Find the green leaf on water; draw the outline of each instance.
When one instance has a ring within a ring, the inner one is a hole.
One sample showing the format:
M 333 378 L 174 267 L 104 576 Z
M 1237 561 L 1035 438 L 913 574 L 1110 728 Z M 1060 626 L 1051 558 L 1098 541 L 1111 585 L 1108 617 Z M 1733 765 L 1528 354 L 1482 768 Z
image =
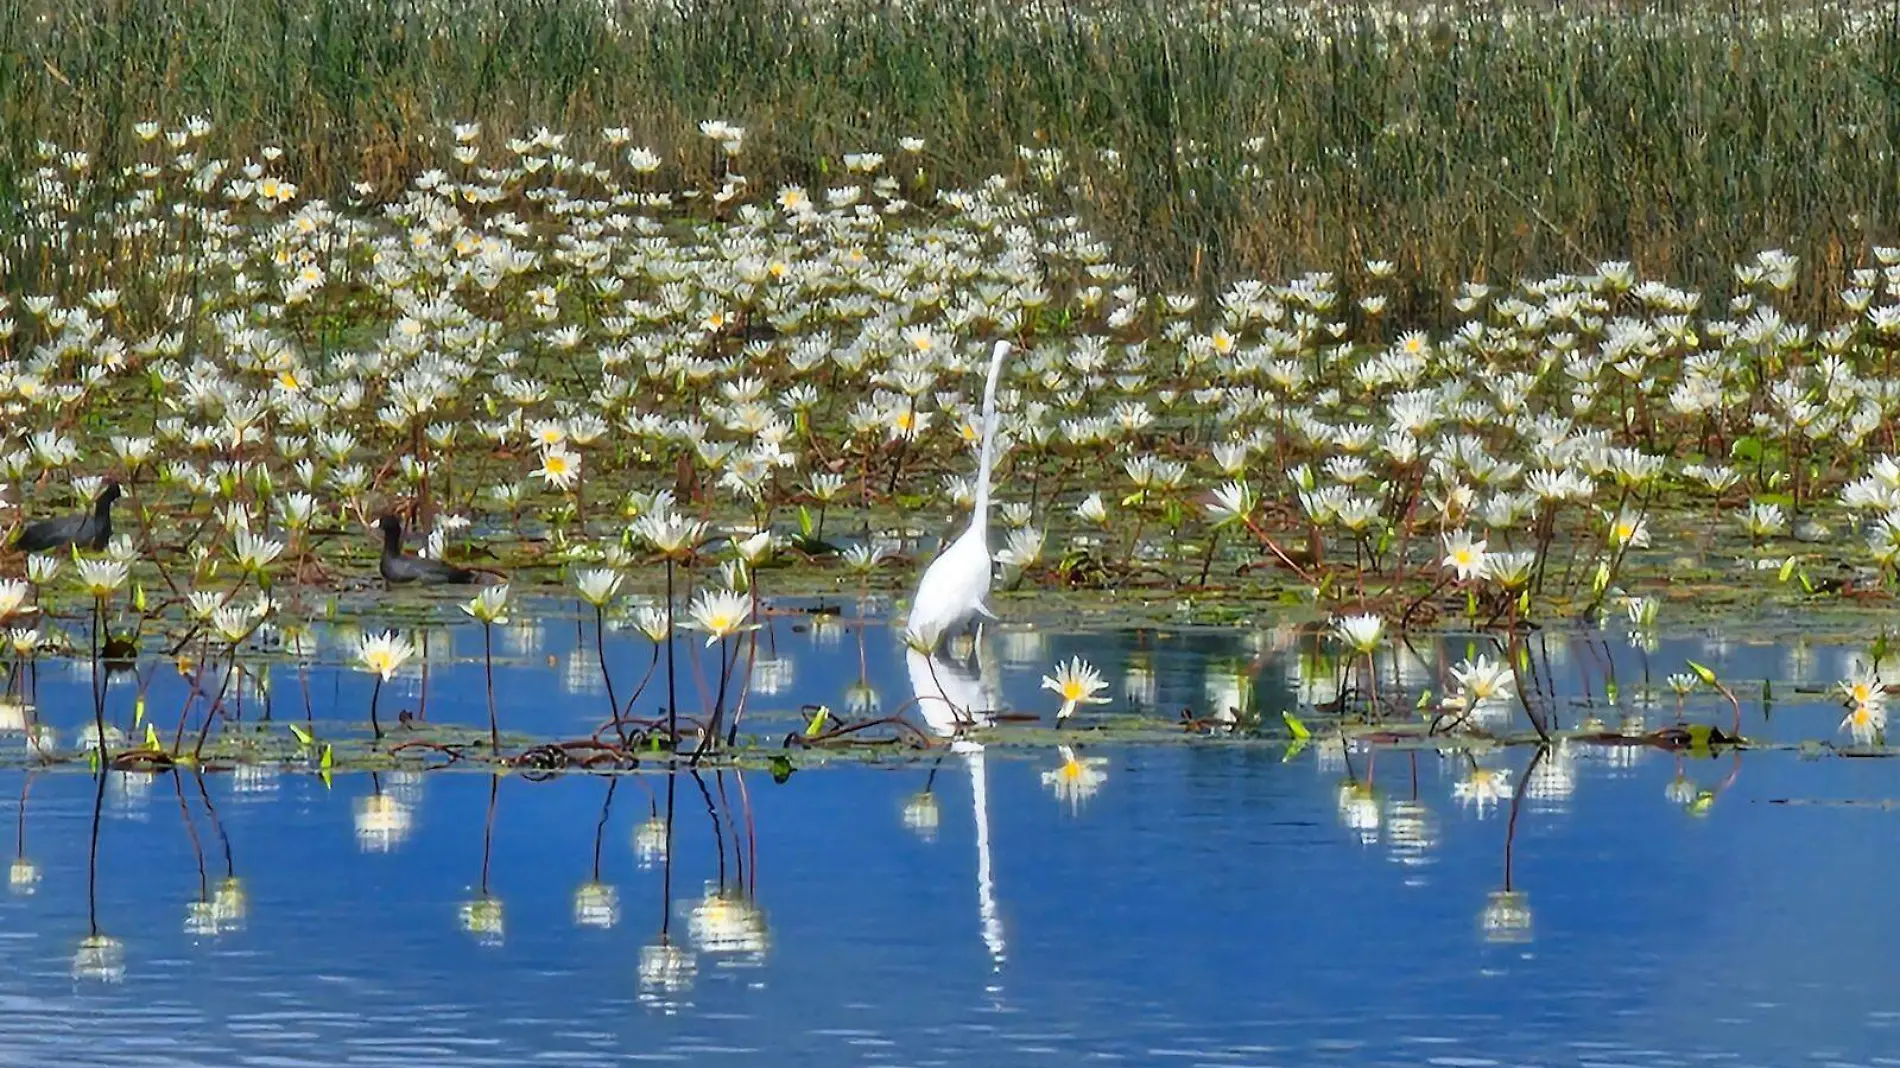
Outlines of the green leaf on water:
M 788 780 L 795 770 L 789 758 L 782 755 L 773 756 L 770 766 L 772 777 L 775 784 L 783 784 Z
M 1297 737 L 1288 747 L 1283 757 L 1283 763 L 1290 762 L 1302 753 L 1309 743 L 1307 739 Z
M 1303 743 L 1311 737 L 1310 729 L 1296 716 L 1292 712 L 1283 710 L 1281 714 L 1283 720 L 1290 732 L 1296 743 Z
M 292 734 L 296 737 L 301 745 L 307 747 L 313 743 L 313 736 L 305 729 L 294 723 L 287 724 L 287 725 Z
M 319 769 L 326 773 L 334 767 L 334 756 L 333 747 L 327 743 L 323 746 L 319 762 Z

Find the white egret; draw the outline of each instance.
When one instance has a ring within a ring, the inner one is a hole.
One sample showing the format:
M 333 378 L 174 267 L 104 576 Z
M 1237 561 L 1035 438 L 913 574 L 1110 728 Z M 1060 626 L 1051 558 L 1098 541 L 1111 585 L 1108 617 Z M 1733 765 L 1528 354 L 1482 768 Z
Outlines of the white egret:
M 996 423 L 995 396 L 1000 369 L 1012 346 L 1006 341 L 996 342 L 984 392 L 978 480 L 969 527 L 934 559 L 922 577 L 907 620 L 906 636 L 910 645 L 930 652 L 952 633 L 973 623 L 977 617 L 995 618 L 985 603 L 992 582 L 991 557 L 986 536 Z

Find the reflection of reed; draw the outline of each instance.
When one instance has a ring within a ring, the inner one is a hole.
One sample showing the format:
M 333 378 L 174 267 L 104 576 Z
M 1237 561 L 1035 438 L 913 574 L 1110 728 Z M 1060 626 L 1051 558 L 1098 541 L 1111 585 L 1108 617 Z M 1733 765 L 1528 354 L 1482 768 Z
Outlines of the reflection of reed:
M 1539 746 L 1519 780 L 1511 800 L 1504 844 L 1503 877 L 1502 888 L 1491 893 L 1481 914 L 1481 928 L 1485 940 L 1497 943 L 1524 943 L 1532 940 L 1532 913 L 1525 893 L 1514 884 L 1515 835 L 1528 785 L 1550 753 L 1549 746 Z
M 27 804 L 36 773 L 29 770 L 23 776 L 18 806 L 16 832 L 16 855 L 10 867 L 9 878 L 10 889 L 16 894 L 31 894 L 35 892 L 40 879 L 40 870 L 26 855 Z
M 460 917 L 463 928 L 486 944 L 500 944 L 505 934 L 503 902 L 490 891 L 492 845 L 500 779 L 500 775 L 490 775 L 490 787 L 484 821 L 480 878 L 476 896 L 461 906 Z
M 601 874 L 602 852 L 606 829 L 610 821 L 611 809 L 620 779 L 617 775 L 607 778 L 607 790 L 601 808 L 594 836 L 590 877 L 576 891 L 574 905 L 574 919 L 578 926 L 609 929 L 617 925 L 619 917 L 619 900 L 617 888 L 602 881 Z
M 212 897 L 214 912 L 222 930 L 238 930 L 244 926 L 248 913 L 248 896 L 240 879 L 236 876 L 233 852 L 228 834 L 212 801 L 202 774 L 194 774 L 194 781 L 209 821 L 220 842 L 225 865 L 225 873 Z
M 676 811 L 677 770 L 669 770 L 667 781 L 663 844 L 660 855 L 662 892 L 660 906 L 660 930 L 655 940 L 642 948 L 638 974 L 638 996 L 642 1002 L 668 1013 L 676 1012 L 682 1007 L 684 995 L 690 991 L 696 974 L 696 962 L 691 951 L 671 938 L 673 835 Z
M 715 772 L 718 803 L 698 771 L 689 771 L 703 798 L 714 834 L 718 860 L 716 881 L 708 884 L 701 899 L 688 913 L 692 941 L 701 952 L 747 963 L 757 963 L 769 945 L 764 915 L 753 898 L 747 876 L 749 859 L 757 855 L 750 845 L 752 839 L 750 814 L 746 812 L 746 830 L 743 835 L 732 821 L 732 809 L 727 797 L 724 771 Z M 725 844 L 730 840 L 732 847 L 733 876 L 729 881 Z
M 121 941 L 102 932 L 97 918 L 99 851 L 107 770 L 102 766 L 95 775 L 95 794 L 91 820 L 88 857 L 87 894 L 88 933 L 82 940 L 73 958 L 72 971 L 75 978 L 114 982 L 123 978 L 125 972 L 124 947 Z

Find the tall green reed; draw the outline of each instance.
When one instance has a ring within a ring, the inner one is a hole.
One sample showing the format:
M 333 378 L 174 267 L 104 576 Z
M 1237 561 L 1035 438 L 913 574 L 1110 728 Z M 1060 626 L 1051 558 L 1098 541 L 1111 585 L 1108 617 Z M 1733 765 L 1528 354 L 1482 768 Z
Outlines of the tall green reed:
M 1032 170 L 1018 149 L 1060 150 L 1073 178 L 1047 196 L 1052 210 L 1087 212 L 1152 283 L 1172 286 L 1394 259 L 1418 288 L 1392 311 L 1426 315 L 1458 279 L 1546 273 L 1619 257 L 1684 284 L 1726 289 L 1728 266 L 1771 244 L 1802 255 L 1811 303 L 1868 242 L 1896 240 L 1900 184 L 1892 179 L 1900 133 L 1900 10 L 1889 0 L 1833 5 L 1618 4 L 1562 11 L 1534 3 L 1485 4 L 1420 19 L 1413 8 L 1356 3 L 1267 6 L 1245 3 L 760 0 L 722 4 L 523 0 L 0 0 L 0 204 L 17 203 L 42 140 L 92 152 L 101 175 L 122 164 L 134 121 L 207 115 L 239 152 L 279 144 L 309 195 L 342 196 L 354 180 L 392 189 L 441 158 L 428 148 L 453 120 L 482 119 L 492 141 L 543 124 L 578 134 L 623 124 L 680 168 L 706 167 L 711 151 L 691 135 L 698 119 L 724 117 L 753 129 L 739 166 L 754 183 L 826 180 L 844 151 L 891 149 L 902 134 L 929 138 L 921 191 Z M 12 272 L 45 272 L 70 255 L 13 255 Z M 16 235 L 20 220 L 0 211 L 0 228 Z

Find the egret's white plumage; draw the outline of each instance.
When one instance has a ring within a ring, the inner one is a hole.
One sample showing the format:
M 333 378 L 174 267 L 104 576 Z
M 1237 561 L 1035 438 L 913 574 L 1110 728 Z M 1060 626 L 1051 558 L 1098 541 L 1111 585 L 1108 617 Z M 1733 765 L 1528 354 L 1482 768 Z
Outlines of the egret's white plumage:
M 984 394 L 979 470 L 970 525 L 934 559 L 922 577 L 907 620 L 907 636 L 912 645 L 932 651 L 949 635 L 979 616 L 994 618 L 985 603 L 992 582 L 991 561 L 987 535 L 991 475 L 996 424 L 995 397 L 1000 369 L 1011 348 L 1007 341 L 998 341 L 994 348 Z

